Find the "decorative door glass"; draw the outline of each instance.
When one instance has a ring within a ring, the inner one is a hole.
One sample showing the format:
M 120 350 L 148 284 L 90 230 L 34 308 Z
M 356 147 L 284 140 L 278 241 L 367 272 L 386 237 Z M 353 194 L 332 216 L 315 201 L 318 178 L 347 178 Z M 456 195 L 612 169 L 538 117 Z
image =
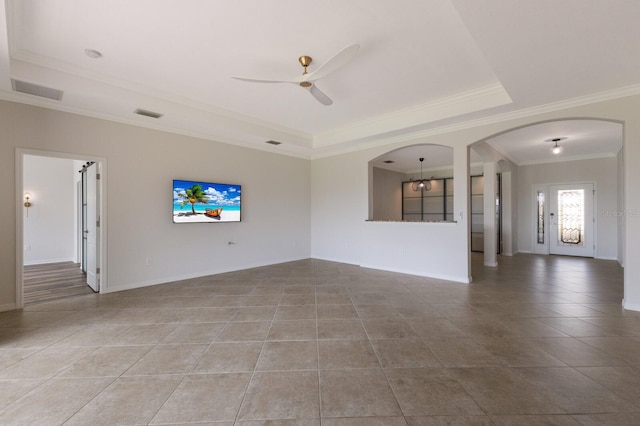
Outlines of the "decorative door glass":
M 585 206 L 584 204 L 585 194 L 583 189 L 573 189 L 569 190 L 558 190 L 558 215 L 557 219 L 558 233 L 558 246 L 584 246 L 585 238 L 585 220 L 584 216 Z

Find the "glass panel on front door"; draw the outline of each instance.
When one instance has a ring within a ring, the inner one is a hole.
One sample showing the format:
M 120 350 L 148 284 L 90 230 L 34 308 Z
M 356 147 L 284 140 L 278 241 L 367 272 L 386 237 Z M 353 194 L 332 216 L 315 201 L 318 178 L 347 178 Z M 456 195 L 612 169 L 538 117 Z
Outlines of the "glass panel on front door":
M 558 233 L 558 246 L 573 246 L 575 247 L 584 246 L 585 239 L 584 196 L 585 198 L 584 189 L 574 189 L 570 190 L 558 190 L 558 215 L 557 219 Z

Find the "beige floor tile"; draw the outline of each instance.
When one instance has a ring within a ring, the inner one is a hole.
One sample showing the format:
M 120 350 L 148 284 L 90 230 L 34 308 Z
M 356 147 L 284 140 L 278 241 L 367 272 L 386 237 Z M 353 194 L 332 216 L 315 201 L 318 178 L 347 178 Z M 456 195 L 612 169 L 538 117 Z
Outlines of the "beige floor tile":
M 71 418 L 65 425 L 86 425 L 145 424 L 149 422 L 182 380 L 182 376 L 165 376 L 125 377 L 116 380 Z
M 280 301 L 280 306 L 295 305 L 315 305 L 315 294 L 284 294 Z
M 249 373 L 236 373 L 232 374 L 192 375 L 186 377 L 154 417 L 150 424 L 211 422 L 228 421 L 234 421 L 251 377 Z
M 326 261 L 306 260 L 187 280 L 123 292 L 41 304 L 19 311 L 0 313 L 0 424 L 13 423 L 61 424 L 76 414 L 72 422 L 94 424 L 93 416 L 106 423 L 147 423 L 150 415 L 159 410 L 152 422 L 163 424 L 309 426 L 330 425 L 478 425 L 497 424 L 636 425 L 639 410 L 640 314 L 621 310 L 622 270 L 615 262 L 554 256 L 519 255 L 499 258 L 499 268 L 485 268 L 480 254 L 472 253 L 473 284 L 463 284 L 374 270 Z M 455 404 L 466 404 L 465 393 L 483 410 L 469 415 Z M 172 394 L 165 384 L 187 376 Z M 141 400 L 147 391 L 153 398 Z
M 551 367 L 566 366 L 566 364 L 539 348 L 529 339 L 513 339 L 509 338 L 505 339 L 490 338 L 488 339 L 479 339 L 478 343 L 498 358 L 504 361 L 508 366 L 517 367 Z
M 342 369 L 365 368 L 379 368 L 380 364 L 368 340 L 324 340 L 318 342 L 319 363 L 320 369 Z
M 169 374 L 185 374 L 189 372 L 207 348 L 207 345 L 195 344 L 183 344 L 181 345 L 159 345 L 155 347 L 148 352 L 123 374 L 127 376 L 142 375 Z
M 42 379 L 52 377 L 64 369 L 69 365 L 93 352 L 96 348 L 84 347 L 73 347 L 69 348 L 64 347 L 60 348 L 45 348 L 20 361 L 19 361 L 0 371 L 0 380 L 11 379 Z
M 235 423 L 236 426 L 320 426 L 320 419 L 281 419 L 277 420 L 241 421 Z M 213 426 L 218 426 L 217 424 Z
M 378 357 L 383 368 L 410 368 L 433 367 L 443 367 L 441 363 L 422 340 L 413 338 L 405 339 L 375 339 L 370 341 Z
M 160 342 L 163 344 L 196 343 L 209 344 L 216 340 L 217 337 L 226 325 L 222 323 L 202 323 L 200 324 L 175 324 L 175 329 Z
M 532 368 L 518 369 L 518 373 L 524 377 L 537 388 L 539 393 L 546 395 L 557 405 L 568 413 L 596 413 L 633 411 L 633 404 L 619 397 L 601 385 L 572 368 L 568 367 L 558 367 L 556 368 Z
M 14 403 L 0 410 L 0 425 L 23 425 L 27 424 L 42 425 L 58 425 L 63 423 L 108 386 L 115 379 L 111 378 L 85 378 L 81 379 L 51 379 L 20 398 Z
M 505 366 L 506 362 L 493 354 L 480 344 L 469 338 L 449 338 L 451 339 L 427 340 L 427 345 L 436 357 L 447 367 L 472 367 Z
M 400 318 L 384 318 L 380 319 L 363 319 L 362 322 L 370 339 L 381 339 L 386 338 L 391 339 L 413 337 L 417 337 L 417 335 L 405 320 Z
M 493 416 L 491 417 L 496 426 L 522 426 L 537 425 L 560 426 L 577 426 L 582 425 L 576 419 L 569 415 L 505 415 L 503 416 Z
M 493 426 L 494 424 L 489 417 L 485 416 L 423 416 L 419 417 L 408 417 L 406 418 L 408 426 Z
M 316 320 L 316 306 L 312 305 L 304 305 L 302 306 L 280 306 L 278 307 L 275 315 L 274 320 L 278 321 L 289 320 Z
M 303 341 L 269 342 L 265 343 L 256 366 L 256 371 L 291 370 L 317 370 L 318 366 L 318 343 L 314 340 L 312 341 Z
M 45 379 L 22 379 L 20 380 L 0 380 L 0 410 L 4 407 L 12 403 L 30 391 L 45 382 Z
M 271 321 L 274 317 L 277 308 L 274 306 L 247 306 L 245 307 L 239 307 L 235 312 L 231 318 L 231 321 L 237 322 L 242 321 L 246 322 L 249 321 Z
M 459 382 L 449 376 L 444 368 L 430 369 L 391 369 L 386 371 L 386 375 L 403 412 L 404 416 L 451 415 L 484 415 L 483 411 L 474 401 Z
M 336 417 L 368 417 L 373 416 L 392 417 L 402 415 L 399 405 L 381 369 L 361 369 L 357 370 L 320 370 L 321 409 L 323 418 Z
M 216 341 L 264 341 L 271 325 L 271 322 L 267 321 L 262 321 L 258 322 L 245 322 L 227 323 L 224 328 L 217 337 Z
M 358 418 L 326 418 L 322 420 L 322 425 L 325 426 L 407 426 L 407 423 L 403 417 L 362 417 Z
M 201 373 L 219 373 L 242 372 L 252 372 L 254 369 L 262 348 L 263 344 L 259 342 L 232 342 L 228 343 L 215 343 L 210 346 L 202 356 L 191 372 L 192 374 Z
M 367 335 L 363 326 L 360 320 L 348 320 L 336 319 L 334 320 L 318 320 L 317 323 L 318 339 L 355 339 L 360 340 L 367 339 Z
M 536 347 L 548 353 L 568 365 L 576 367 L 587 366 L 628 366 L 625 360 L 619 357 L 609 355 L 605 352 L 582 341 L 574 338 L 543 338 L 532 340 Z
M 269 332 L 266 341 L 279 341 L 302 340 L 316 340 L 317 336 L 316 324 L 316 320 L 297 320 L 293 321 L 273 321 Z
M 318 371 L 288 371 L 286 372 L 256 372 L 251 381 L 238 416 L 238 420 L 258 420 L 299 418 L 319 418 Z
M 143 324 L 139 325 L 132 325 L 122 332 L 114 336 L 109 341 L 109 345 L 113 346 L 120 345 L 146 345 L 159 343 L 171 333 L 174 331 L 177 326 L 176 324 Z
M 640 383 L 640 370 L 633 367 L 581 367 L 576 370 L 613 392 L 620 397 L 629 401 L 640 411 L 640 386 L 637 385 Z
M 84 357 L 71 364 L 67 368 L 56 376 L 69 378 L 78 377 L 118 377 L 154 347 L 152 346 L 109 346 L 107 347 L 101 347 Z
M 557 405 L 552 397 L 540 392 L 540 388 L 533 385 L 514 369 L 508 368 L 457 368 L 447 370 L 455 380 L 459 382 L 478 405 L 488 414 L 496 415 L 507 414 L 565 414 L 564 410 Z
M 638 426 L 638 412 L 633 413 L 618 413 L 596 414 L 590 414 L 574 415 L 573 418 L 583 426 L 607 426 L 611 425 L 620 426 Z

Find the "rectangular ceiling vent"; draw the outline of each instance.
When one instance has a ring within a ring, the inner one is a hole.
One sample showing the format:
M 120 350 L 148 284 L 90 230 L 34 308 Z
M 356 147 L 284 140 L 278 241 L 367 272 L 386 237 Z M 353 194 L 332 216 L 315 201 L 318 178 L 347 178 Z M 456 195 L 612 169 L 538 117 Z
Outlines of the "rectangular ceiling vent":
M 160 113 L 147 110 L 138 108 L 133 112 L 136 114 L 152 118 L 157 119 L 163 116 L 164 115 Z
M 42 97 L 53 100 L 60 101 L 63 95 L 63 91 L 39 85 L 18 80 L 14 79 L 11 79 L 12 87 L 15 92 L 17 92 L 37 96 Z
M 273 140 L 269 140 L 265 142 L 268 144 L 275 145 L 277 145 L 275 146 L 282 144 L 282 142 L 280 142 Z

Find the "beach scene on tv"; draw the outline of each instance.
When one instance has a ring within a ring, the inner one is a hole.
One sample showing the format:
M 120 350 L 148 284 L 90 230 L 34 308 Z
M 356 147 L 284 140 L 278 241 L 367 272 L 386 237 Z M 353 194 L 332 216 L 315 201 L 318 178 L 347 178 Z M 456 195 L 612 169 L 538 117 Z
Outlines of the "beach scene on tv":
M 173 180 L 173 223 L 219 222 L 239 222 L 241 218 L 241 186 L 237 185 L 179 180 Z

